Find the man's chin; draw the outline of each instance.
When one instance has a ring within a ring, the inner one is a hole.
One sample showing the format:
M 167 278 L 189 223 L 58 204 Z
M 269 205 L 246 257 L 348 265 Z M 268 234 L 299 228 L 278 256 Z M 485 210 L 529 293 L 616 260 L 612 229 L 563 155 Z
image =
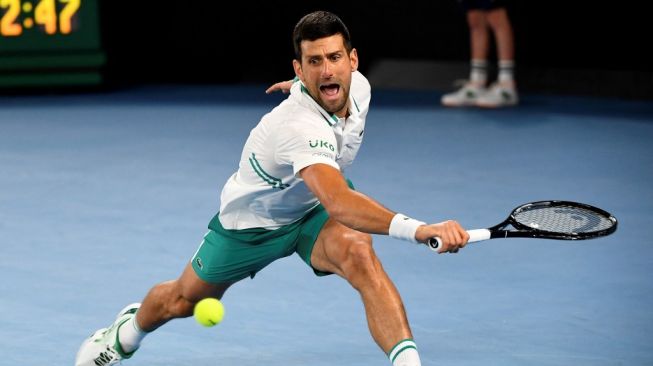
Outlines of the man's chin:
M 335 114 L 343 110 L 346 106 L 346 100 L 344 101 L 340 100 L 336 101 L 332 101 L 328 102 L 328 103 L 323 100 L 321 104 L 324 110 L 332 114 Z

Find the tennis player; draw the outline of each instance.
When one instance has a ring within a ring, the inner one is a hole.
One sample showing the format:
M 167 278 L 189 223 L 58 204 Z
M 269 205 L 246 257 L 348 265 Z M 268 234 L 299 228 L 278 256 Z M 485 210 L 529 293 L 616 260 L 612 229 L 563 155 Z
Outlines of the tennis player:
M 206 297 L 221 298 L 229 286 L 256 273 L 277 259 L 297 253 L 318 276 L 336 274 L 347 280 L 362 296 L 371 335 L 394 365 L 417 366 L 420 360 L 400 296 L 375 255 L 370 234 L 383 234 L 415 243 L 426 243 L 429 238 L 440 237 L 443 241 L 442 251 L 456 252 L 467 243 L 468 235 L 458 223 L 450 221 L 429 225 L 388 209 L 369 197 L 351 188 L 342 171 L 351 165 L 361 145 L 371 95 L 369 82 L 357 71 L 358 57 L 345 24 L 334 14 L 321 11 L 305 15 L 297 24 L 293 33 L 295 52 L 293 64 L 297 79 L 290 89 L 290 96 L 265 116 L 251 132 L 243 149 L 238 171 L 230 177 L 223 188 L 219 213 L 209 223 L 209 231 L 179 278 L 153 286 L 141 304 L 131 304 L 121 310 L 113 324 L 97 331 L 82 344 L 77 356 L 76 366 L 110 366 L 133 356 L 144 337 L 172 319 L 192 316 L 195 303 Z

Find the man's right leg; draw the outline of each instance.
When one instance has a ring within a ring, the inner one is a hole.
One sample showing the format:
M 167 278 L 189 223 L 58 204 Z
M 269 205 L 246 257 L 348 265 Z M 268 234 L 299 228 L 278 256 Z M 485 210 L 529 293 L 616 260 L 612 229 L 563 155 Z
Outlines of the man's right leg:
M 394 365 L 419 366 L 420 362 L 401 298 L 396 288 L 384 270 L 373 249 L 371 236 L 351 229 L 333 220 L 329 219 L 323 227 L 315 243 L 310 257 L 311 265 L 318 270 L 337 274 L 345 279 L 360 293 L 365 309 L 370 332 L 375 341 L 388 356 Z
M 487 60 L 490 46 L 490 35 L 488 27 L 489 26 L 485 11 L 478 9 L 472 9 L 468 11 L 466 16 L 469 30 L 470 40 L 470 52 L 472 60 Z
M 497 8 L 487 12 L 487 21 L 494 34 L 497 47 L 499 68 L 497 82 L 493 84 L 485 94 L 478 98 L 477 102 L 477 106 L 491 108 L 517 105 L 519 100 L 514 75 L 515 62 L 514 59 L 514 43 L 512 27 L 505 8 Z
M 138 347 L 145 334 L 153 331 L 170 320 L 176 318 L 182 318 L 192 315 L 195 303 L 206 297 L 212 297 L 221 298 L 231 283 L 219 284 L 210 284 L 199 278 L 189 263 L 180 277 L 176 280 L 165 282 L 154 286 L 145 297 L 142 304 L 133 304 L 124 309 L 119 314 L 115 322 L 108 328 L 104 328 L 97 331 L 83 343 L 78 352 L 75 366 L 107 366 L 116 364 L 123 360 L 131 357 Z
M 488 26 L 484 11 L 476 9 L 471 9 L 467 11 L 467 22 L 469 27 L 471 55 L 469 79 L 460 89 L 442 96 L 441 102 L 444 106 L 451 107 L 462 107 L 475 105 L 477 99 L 484 93 L 487 80 L 488 68 L 489 34 Z

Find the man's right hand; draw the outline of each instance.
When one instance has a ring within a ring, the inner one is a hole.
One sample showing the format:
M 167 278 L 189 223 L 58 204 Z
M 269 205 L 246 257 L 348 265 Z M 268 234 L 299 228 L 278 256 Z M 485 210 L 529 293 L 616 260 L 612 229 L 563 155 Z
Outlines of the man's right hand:
M 449 220 L 444 222 L 422 226 L 418 227 L 415 237 L 418 241 L 426 244 L 431 239 L 437 237 L 441 239 L 442 245 L 438 252 L 439 253 L 443 253 L 447 252 L 452 253 L 457 253 L 459 249 L 464 248 L 469 239 L 469 235 L 457 221 Z

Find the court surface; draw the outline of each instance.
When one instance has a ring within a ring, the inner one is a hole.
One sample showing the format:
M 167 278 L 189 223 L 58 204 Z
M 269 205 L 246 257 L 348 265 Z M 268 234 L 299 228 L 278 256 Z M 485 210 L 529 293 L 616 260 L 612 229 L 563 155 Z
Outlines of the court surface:
M 374 92 L 363 145 L 359 157 L 346 174 L 359 189 L 392 209 L 426 221 L 458 220 L 467 228 L 481 228 L 500 222 L 514 206 L 533 200 L 556 199 L 578 201 L 604 208 L 619 218 L 619 230 L 608 238 L 575 243 L 524 239 L 495 240 L 470 246 L 456 255 L 435 255 L 426 248 L 378 235 L 374 247 L 402 295 L 424 365 L 653 365 L 653 245 L 650 235 L 653 218 L 653 103 L 600 98 L 524 95 L 521 107 L 507 110 L 456 110 L 440 108 L 437 92 Z M 194 252 L 217 209 L 221 185 L 237 167 L 241 147 L 250 130 L 284 95 L 265 95 L 263 86 L 151 87 L 84 95 L 0 96 L 0 365 L 72 365 L 79 344 L 96 329 L 109 325 L 124 304 L 140 301 L 152 284 L 176 277 Z M 227 312 L 223 323 L 211 329 L 198 326 L 193 319 L 175 320 L 144 340 L 141 350 L 125 364 L 157 366 L 260 365 L 390 365 L 369 335 L 359 296 L 339 277 L 316 278 L 297 256 L 290 256 L 231 288 L 223 300 Z

